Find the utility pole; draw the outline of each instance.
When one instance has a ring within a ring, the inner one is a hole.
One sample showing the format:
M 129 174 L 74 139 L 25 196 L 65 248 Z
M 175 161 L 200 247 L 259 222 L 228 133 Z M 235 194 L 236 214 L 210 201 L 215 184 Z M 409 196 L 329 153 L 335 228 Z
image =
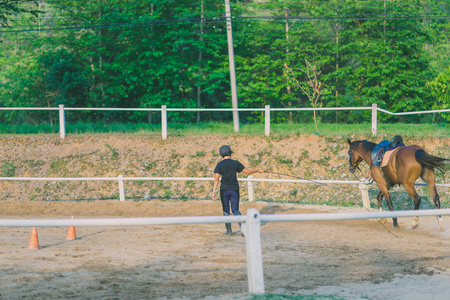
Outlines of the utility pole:
M 231 19 L 230 2 L 229 0 L 225 0 L 225 8 L 227 28 L 228 45 L 229 59 L 230 77 L 230 81 L 232 97 L 232 108 L 237 109 L 238 107 L 237 97 L 236 78 L 235 74 L 234 53 L 233 45 L 232 30 Z M 233 113 L 234 131 L 239 133 L 239 115 L 238 111 L 234 109 Z

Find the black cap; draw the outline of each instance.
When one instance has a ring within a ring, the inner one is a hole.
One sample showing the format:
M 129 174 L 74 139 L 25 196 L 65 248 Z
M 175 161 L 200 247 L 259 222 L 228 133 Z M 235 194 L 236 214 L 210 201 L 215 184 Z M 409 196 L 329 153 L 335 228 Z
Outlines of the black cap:
M 399 135 L 397 135 L 393 137 L 392 143 L 402 143 L 403 141 L 402 137 Z
M 219 154 L 223 157 L 227 156 L 231 156 L 231 153 L 233 153 L 231 149 L 228 145 L 224 145 L 222 146 L 221 146 L 219 150 Z

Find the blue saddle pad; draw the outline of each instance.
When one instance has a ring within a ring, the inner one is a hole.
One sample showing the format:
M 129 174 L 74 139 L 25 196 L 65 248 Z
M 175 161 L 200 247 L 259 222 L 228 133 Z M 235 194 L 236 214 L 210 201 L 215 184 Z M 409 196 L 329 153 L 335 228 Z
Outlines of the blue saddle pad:
M 384 140 L 378 144 L 373 150 L 371 154 L 371 160 L 374 165 L 379 167 L 381 165 L 382 159 L 387 147 L 389 146 L 390 142 L 389 140 Z

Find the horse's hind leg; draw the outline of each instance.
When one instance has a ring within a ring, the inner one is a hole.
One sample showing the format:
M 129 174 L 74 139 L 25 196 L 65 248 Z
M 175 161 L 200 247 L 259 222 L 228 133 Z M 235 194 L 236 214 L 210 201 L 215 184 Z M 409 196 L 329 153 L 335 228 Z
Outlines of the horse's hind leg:
M 437 192 L 435 181 L 435 175 L 434 171 L 431 170 L 423 167 L 422 174 L 419 176 L 423 179 L 422 180 L 426 182 L 432 195 L 434 203 L 437 209 L 440 209 L 441 205 L 440 204 L 440 200 L 439 196 Z M 441 231 L 444 229 L 443 226 L 443 220 L 441 216 L 437 216 L 438 221 L 439 225 L 439 231 Z
M 382 206 L 383 193 L 380 190 L 377 196 L 378 206 L 378 211 L 381 212 L 383 211 Z M 387 221 L 386 218 L 381 218 L 380 221 L 380 223 L 384 224 Z
M 420 206 L 421 199 L 414 187 L 414 183 L 410 184 L 404 184 L 404 187 L 409 196 L 413 199 L 414 205 L 414 210 L 418 210 Z M 418 222 L 418 217 L 416 216 L 417 217 L 413 217 L 412 224 L 412 228 L 414 228 L 418 227 L 419 223 Z
M 390 210 L 390 211 L 394 211 L 394 209 L 392 201 L 390 197 L 389 192 L 386 197 L 386 195 L 384 195 L 386 199 L 388 206 Z M 395 218 L 392 218 L 393 222 L 393 228 L 397 228 L 399 227 L 397 219 L 397 217 L 393 217 Z

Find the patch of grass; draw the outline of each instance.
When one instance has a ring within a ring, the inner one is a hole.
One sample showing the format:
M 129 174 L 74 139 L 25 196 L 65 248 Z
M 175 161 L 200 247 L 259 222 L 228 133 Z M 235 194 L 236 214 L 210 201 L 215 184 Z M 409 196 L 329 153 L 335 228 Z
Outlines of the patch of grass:
M 309 158 L 308 153 L 309 155 L 309 151 L 307 150 L 303 150 L 301 153 L 301 157 L 300 155 L 299 160 L 306 159 L 308 159 Z
M 174 196 L 172 192 L 170 190 L 166 190 L 162 196 L 163 199 L 169 199 L 173 197 Z
M 250 165 L 250 167 L 255 167 L 261 164 L 262 161 L 260 156 L 257 154 L 251 154 L 253 155 L 248 155 L 248 161 Z
M 0 167 L 0 177 L 11 177 L 15 176 L 16 167 L 13 162 L 9 162 L 5 161 Z
M 275 158 L 277 162 L 281 163 L 282 164 L 291 165 L 293 164 L 293 160 L 291 158 L 287 157 L 284 155 L 282 156 L 278 156 Z
M 240 124 L 239 132 L 235 132 L 233 122 L 207 122 L 198 124 L 168 123 L 168 135 L 175 137 L 194 135 L 259 135 L 263 136 L 265 131 L 264 123 L 246 124 Z M 161 124 L 135 123 L 79 123 L 66 123 L 66 134 L 93 133 L 111 133 L 150 134 L 161 135 Z M 376 132 L 380 136 L 384 135 L 389 136 L 394 132 L 405 137 L 424 137 L 428 136 L 439 137 L 447 137 L 450 126 L 450 124 L 439 124 L 383 123 L 380 121 Z M 360 136 L 364 136 L 369 140 L 372 136 L 370 122 L 358 124 L 331 124 L 321 123 L 319 129 L 319 134 L 328 138 L 330 143 L 332 139 L 328 137 L 339 136 L 344 136 L 352 137 L 356 135 Z M 313 123 L 284 123 L 282 124 L 272 123 L 270 138 L 275 141 L 279 141 L 288 138 L 292 135 L 312 134 L 316 131 Z M 32 124 L 0 124 L 0 133 L 5 134 L 47 134 L 59 132 L 59 124 L 52 125 L 46 124 L 30 125 Z
M 204 151 L 198 151 L 194 154 L 191 154 L 188 156 L 193 157 L 202 157 L 206 156 L 206 152 Z
M 174 131 L 170 133 L 170 136 L 179 137 L 181 137 L 185 135 L 183 131 L 184 130 L 178 129 L 174 129 L 176 130 L 172 130 Z
M 119 154 L 118 152 L 109 145 L 107 144 L 104 145 L 111 151 L 111 152 L 113 156 L 118 156 Z
M 171 159 L 175 159 L 179 157 L 183 157 L 183 155 L 177 153 L 173 150 L 172 150 L 169 157 Z
M 64 176 L 68 173 L 67 162 L 66 160 L 59 158 L 55 158 L 51 161 L 50 166 L 50 170 L 52 173 Z
M 328 161 L 330 160 L 330 156 L 325 156 L 317 160 L 311 160 L 314 162 L 318 163 L 320 165 L 325 166 L 329 166 L 329 165 Z
M 186 187 L 192 188 L 195 187 L 196 182 L 192 180 L 187 180 L 185 183 Z
M 156 161 L 147 161 L 142 164 L 143 170 L 148 171 L 152 169 L 157 165 Z

